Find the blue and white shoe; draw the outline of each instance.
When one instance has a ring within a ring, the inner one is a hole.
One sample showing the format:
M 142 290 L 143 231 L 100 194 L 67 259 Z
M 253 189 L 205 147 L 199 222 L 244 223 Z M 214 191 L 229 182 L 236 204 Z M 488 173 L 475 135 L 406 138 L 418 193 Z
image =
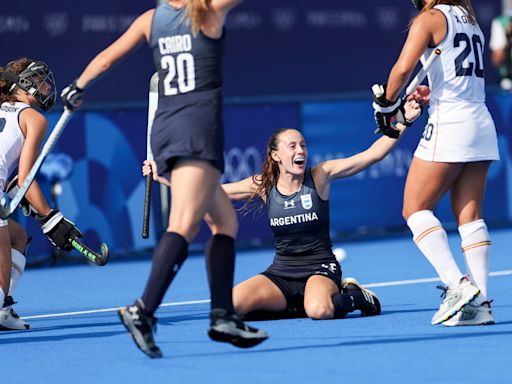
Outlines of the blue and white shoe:
M 444 291 L 441 296 L 443 299 L 438 311 L 434 315 L 431 321 L 432 325 L 440 324 L 452 318 L 467 304 L 468 304 L 480 294 L 480 290 L 471 282 L 467 276 L 463 276 L 460 281 L 459 284 L 456 288 L 451 289 L 441 286 L 437 286 Z
M 465 326 L 484 325 L 488 325 L 495 324 L 494 318 L 491 309 L 491 301 L 485 301 L 480 304 L 469 303 L 462 307 L 462 309 L 454 316 L 450 319 L 442 323 L 445 326 Z

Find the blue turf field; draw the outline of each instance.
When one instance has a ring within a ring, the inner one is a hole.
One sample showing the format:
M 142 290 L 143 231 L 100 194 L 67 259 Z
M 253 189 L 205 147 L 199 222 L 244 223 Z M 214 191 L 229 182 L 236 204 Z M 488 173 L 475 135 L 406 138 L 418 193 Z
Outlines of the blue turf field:
M 254 323 L 270 332 L 270 339 L 254 349 L 243 350 L 210 341 L 206 334 L 209 304 L 203 257 L 191 257 L 186 263 L 165 299 L 165 303 L 173 303 L 158 310 L 159 323 L 157 340 L 165 356 L 159 360 L 151 360 L 139 352 L 118 321 L 113 308 L 127 304 L 140 295 L 149 271 L 149 261 L 111 263 L 105 267 L 79 266 L 28 270 L 17 291 L 17 311 L 31 323 L 32 329 L 26 332 L 0 333 L 2 379 L 18 383 L 109 383 L 132 382 L 155 383 L 260 383 L 369 382 L 387 383 L 404 382 L 497 383 L 510 382 L 512 376 L 509 369 L 512 353 L 512 260 L 510 256 L 511 230 L 495 230 L 491 232 L 493 242 L 490 287 L 496 326 L 452 328 L 430 326 L 430 319 L 439 304 L 439 292 L 435 287 L 438 283 L 418 280 L 435 277 L 433 270 L 408 238 L 351 243 L 344 245 L 349 257 L 343 264 L 344 276 L 355 276 L 361 282 L 374 287 L 383 304 L 383 316 L 361 319 L 357 314 L 343 320 L 317 321 L 304 319 L 258 322 Z M 239 253 L 237 260 L 236 282 L 264 270 L 272 257 L 271 250 Z M 449 236 L 452 246 L 462 264 L 457 236 Z

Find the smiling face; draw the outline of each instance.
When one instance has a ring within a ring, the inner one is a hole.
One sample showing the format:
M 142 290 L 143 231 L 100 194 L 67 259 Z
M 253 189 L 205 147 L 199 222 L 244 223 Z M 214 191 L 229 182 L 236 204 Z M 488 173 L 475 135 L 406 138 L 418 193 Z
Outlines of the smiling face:
M 307 160 L 307 150 L 304 138 L 300 132 L 293 129 L 289 129 L 279 134 L 278 141 L 277 150 L 272 151 L 272 158 L 278 165 L 280 170 L 280 174 L 288 173 L 293 175 L 300 176 L 304 174 Z

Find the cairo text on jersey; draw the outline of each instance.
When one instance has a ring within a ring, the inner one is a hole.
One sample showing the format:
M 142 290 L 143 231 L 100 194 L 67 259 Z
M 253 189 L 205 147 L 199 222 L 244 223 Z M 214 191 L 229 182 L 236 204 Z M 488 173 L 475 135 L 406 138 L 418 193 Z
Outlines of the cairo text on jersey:
M 319 219 L 315 211 L 310 213 L 306 213 L 289 216 L 276 218 L 271 218 L 270 223 L 271 226 L 282 226 L 296 224 L 320 220 Z
M 190 34 L 186 34 L 184 35 L 178 35 L 174 36 L 162 37 L 158 39 L 159 49 L 162 55 L 178 53 L 192 51 L 192 39 Z

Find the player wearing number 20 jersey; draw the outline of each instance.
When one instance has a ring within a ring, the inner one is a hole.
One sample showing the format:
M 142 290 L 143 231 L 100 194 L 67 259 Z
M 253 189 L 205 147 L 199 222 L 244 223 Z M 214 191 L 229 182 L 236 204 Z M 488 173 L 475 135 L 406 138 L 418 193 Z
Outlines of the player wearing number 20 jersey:
M 419 158 L 429 161 L 448 162 L 463 162 L 499 159 L 497 140 L 494 123 L 485 104 L 485 86 L 483 62 L 484 36 L 478 24 L 470 21 L 464 9 L 440 3 L 434 7 L 446 17 L 447 33 L 443 41 L 434 48 L 428 48 L 421 59 L 423 63 L 434 49 L 441 49 L 442 54 L 429 70 L 428 78 L 431 89 L 429 116 L 429 120 L 415 154 Z
M 150 37 L 150 43 L 155 64 L 159 74 L 159 104 L 152 131 L 152 149 L 160 174 L 167 173 L 173 166 L 174 161 L 179 157 L 190 157 L 209 161 L 222 172 L 224 171 L 223 148 L 222 97 L 220 88 L 222 84 L 222 59 L 224 47 L 224 36 L 218 39 L 212 39 L 206 36 L 200 31 L 194 36 L 190 23 L 185 18 L 186 8 L 173 8 L 168 2 L 155 8 Z
M 431 323 L 449 326 L 460 325 L 480 325 L 493 323 L 487 287 L 491 243 L 489 233 L 482 215 L 486 181 L 491 161 L 499 159 L 496 130 L 485 103 L 485 90 L 483 60 L 484 37 L 476 19 L 471 0 L 411 0 L 420 13 L 411 23 L 407 39 L 401 53 L 388 78 L 386 90 L 386 101 L 396 100 L 406 85 L 420 58 L 423 62 L 434 49 L 441 49 L 441 54 L 428 71 L 429 84 L 431 88 L 429 119 L 410 166 L 405 187 L 402 213 L 412 233 L 414 242 L 434 268 L 440 279 L 446 286 L 439 309 L 432 317 Z M 458 228 L 468 276 L 464 276 L 453 255 L 442 222 L 434 215 L 434 209 L 446 191 L 450 191 L 451 208 Z M 420 97 L 425 88 L 418 88 L 411 97 Z

